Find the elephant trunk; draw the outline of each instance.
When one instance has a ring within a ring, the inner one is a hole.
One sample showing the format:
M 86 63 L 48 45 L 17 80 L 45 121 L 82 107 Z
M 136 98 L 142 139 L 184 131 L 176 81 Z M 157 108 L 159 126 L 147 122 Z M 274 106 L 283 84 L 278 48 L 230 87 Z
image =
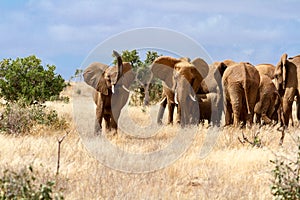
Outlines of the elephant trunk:
M 188 125 L 188 124 L 192 123 L 199 122 L 199 118 L 200 114 L 199 109 L 199 105 L 194 91 L 192 87 L 188 81 L 183 77 L 180 77 L 177 81 L 175 91 L 175 95 L 174 99 L 176 102 L 176 99 L 179 107 L 180 105 L 181 115 L 180 121 L 182 126 Z

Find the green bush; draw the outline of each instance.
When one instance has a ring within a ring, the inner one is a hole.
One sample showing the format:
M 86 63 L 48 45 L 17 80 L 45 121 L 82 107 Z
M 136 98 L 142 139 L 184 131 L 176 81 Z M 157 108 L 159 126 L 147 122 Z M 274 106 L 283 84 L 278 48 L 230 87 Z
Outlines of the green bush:
M 15 172 L 10 170 L 4 170 L 1 178 L 0 176 L 0 199 L 28 199 L 37 200 L 44 199 L 42 200 L 59 199 L 64 199 L 62 195 L 54 192 L 55 181 L 46 181 L 46 183 L 37 183 L 38 179 L 36 178 L 32 167 L 30 166 L 27 168 L 22 168 L 19 172 Z
M 272 182 L 271 190 L 272 194 L 276 199 L 285 200 L 293 200 L 300 199 L 300 173 L 299 175 L 300 169 L 300 141 L 298 137 L 298 150 L 296 158 L 292 159 L 289 159 L 285 157 L 282 157 L 276 156 L 276 159 L 270 161 L 275 165 L 275 169 L 272 170 L 273 179 Z
M 27 104 L 31 104 L 35 101 L 42 102 L 49 100 L 53 96 L 59 95 L 62 90 L 66 87 L 65 80 L 61 76 L 54 73 L 56 67 L 53 65 L 46 65 L 47 69 L 44 69 L 43 65 L 41 60 L 32 55 L 28 57 L 22 58 L 17 58 L 14 60 L 10 59 L 3 59 L 0 63 L 0 96 L 6 100 L 10 102 L 17 101 L 21 99 L 25 101 Z
M 45 107 L 47 106 L 39 105 L 27 105 L 21 102 L 11 103 L 7 104 L 3 113 L 2 114 L 2 118 L 0 121 L 0 130 L 10 134 L 18 134 L 29 133 L 32 127 L 37 124 L 41 125 L 45 125 L 51 128 L 56 129 L 66 129 L 68 126 L 68 124 L 64 118 L 60 118 L 55 110 L 50 110 Z

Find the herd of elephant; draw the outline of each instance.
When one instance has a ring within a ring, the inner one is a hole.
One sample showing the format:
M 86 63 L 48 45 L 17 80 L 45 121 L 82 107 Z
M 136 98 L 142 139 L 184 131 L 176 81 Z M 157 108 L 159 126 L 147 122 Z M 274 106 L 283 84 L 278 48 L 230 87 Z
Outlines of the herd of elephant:
M 300 55 L 290 58 L 284 53 L 280 59 L 276 67 L 271 64 L 262 64 L 254 66 L 248 62 L 235 62 L 231 60 L 227 60 L 220 62 L 214 62 L 210 67 L 202 58 L 195 58 L 193 61 L 188 58 L 175 58 L 167 56 L 161 56 L 154 60 L 150 67 L 153 77 L 159 78 L 163 84 L 163 91 L 157 118 L 157 122 L 161 125 L 166 106 L 168 110 L 167 124 L 178 123 L 184 127 L 188 125 L 202 123 L 207 119 L 209 124 L 219 126 L 223 124 L 222 120 L 222 114 L 224 111 L 225 121 L 224 127 L 230 125 L 236 127 L 240 127 L 255 122 L 261 124 L 280 123 L 281 126 L 287 127 L 292 117 L 292 106 L 294 101 L 296 101 L 297 109 L 297 118 L 300 119 L 300 100 L 299 96 L 300 86 Z M 96 112 L 95 133 L 102 133 L 102 120 L 104 119 L 106 128 L 117 133 L 118 121 L 122 109 L 128 100 L 130 91 L 128 89 L 134 81 L 136 76 L 129 62 L 123 62 L 121 56 L 115 51 L 112 52 L 117 59 L 117 64 L 113 67 L 97 62 L 90 64 L 84 71 L 84 81 L 95 89 L 94 96 L 94 101 L 96 105 Z M 176 120 L 173 119 L 175 107 L 177 109 Z

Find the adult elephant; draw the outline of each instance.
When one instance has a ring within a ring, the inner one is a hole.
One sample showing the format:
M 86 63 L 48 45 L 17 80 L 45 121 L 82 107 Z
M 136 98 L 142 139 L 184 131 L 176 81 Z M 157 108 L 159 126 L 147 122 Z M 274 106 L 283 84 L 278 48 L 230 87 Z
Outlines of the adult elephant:
M 116 134 L 118 126 L 118 121 L 120 114 L 121 110 L 127 102 L 129 95 L 129 87 L 135 78 L 135 74 L 133 73 L 131 63 L 123 62 L 121 56 L 115 51 L 113 51 L 114 56 L 116 56 L 117 60 L 117 65 L 112 67 L 98 62 L 91 63 L 84 71 L 83 76 L 86 83 L 91 86 L 95 89 L 93 97 L 96 105 L 96 113 L 95 130 L 95 134 L 102 134 L 102 120 L 104 119 L 106 125 L 106 129 L 111 130 Z
M 268 76 L 260 73 L 259 97 L 259 99 L 255 106 L 254 111 L 256 115 L 256 121 L 260 124 L 262 120 L 264 124 L 269 124 L 271 123 L 273 118 L 276 118 L 273 120 L 280 120 L 280 115 L 278 118 L 277 112 L 280 107 L 281 103 L 281 98 L 276 88 L 274 83 L 273 83 L 271 78 Z
M 163 93 L 166 98 L 162 101 L 158 115 L 158 122 L 160 122 L 166 105 L 168 105 L 169 114 L 168 115 L 168 123 L 173 123 L 173 119 L 174 109 L 177 102 L 178 104 L 178 111 L 177 115 L 181 125 L 184 126 L 192 122 L 198 121 L 197 114 L 199 118 L 199 113 L 195 113 L 193 109 L 198 108 L 198 103 L 195 95 L 201 86 L 201 82 L 207 75 L 209 68 L 206 62 L 202 58 L 197 58 L 190 62 L 188 58 L 179 58 L 179 59 L 167 56 L 161 56 L 154 61 L 151 66 L 151 70 L 154 76 L 162 80 L 163 82 Z
M 258 71 L 260 75 L 265 75 L 269 77 L 270 79 L 274 79 L 275 75 L 274 77 L 275 71 L 275 66 L 271 64 L 258 64 L 260 65 L 256 65 L 255 67 Z
M 247 122 L 252 125 L 254 112 L 254 107 L 257 101 L 258 90 L 260 81 L 260 77 L 258 72 L 252 64 L 244 62 L 242 62 L 228 67 L 224 71 L 222 79 L 222 83 L 224 99 L 225 121 L 225 126 L 232 124 L 237 128 L 241 122 Z
M 285 52 L 281 57 L 281 58 L 277 65 L 275 70 L 275 74 L 276 86 L 278 90 L 280 95 L 282 96 L 284 125 L 288 127 L 290 117 L 292 114 L 292 105 L 294 101 L 294 98 L 297 97 L 297 117 L 299 121 L 300 119 L 300 104 L 299 100 L 300 82 L 300 55 L 290 58 L 288 58 L 288 56 Z
M 201 111 L 200 115 L 200 119 L 207 119 L 209 122 L 212 121 L 212 124 L 215 125 L 219 126 L 221 122 L 221 119 L 223 111 L 223 97 L 222 78 L 223 74 L 227 67 L 228 67 L 237 63 L 236 62 L 228 59 L 221 62 L 215 62 L 209 67 L 209 71 L 207 76 L 205 77 L 201 83 L 201 86 L 197 94 L 198 99 L 199 103 L 199 107 Z

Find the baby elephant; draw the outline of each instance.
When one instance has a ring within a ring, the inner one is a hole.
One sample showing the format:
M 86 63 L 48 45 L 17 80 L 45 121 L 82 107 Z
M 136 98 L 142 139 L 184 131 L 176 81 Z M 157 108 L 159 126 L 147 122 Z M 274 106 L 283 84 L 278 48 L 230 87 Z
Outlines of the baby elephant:
M 208 120 L 208 124 L 212 124 L 218 126 L 220 125 L 221 116 L 222 112 L 219 112 L 220 110 L 222 111 L 222 109 L 217 107 L 220 101 L 220 95 L 219 95 L 216 93 L 210 92 L 212 93 L 202 94 L 197 94 L 197 99 L 199 103 L 200 117 L 200 123 L 204 123 L 205 120 Z
M 271 124 L 273 118 L 277 115 L 277 111 L 280 107 L 281 101 L 279 94 L 276 88 L 274 83 L 272 82 L 271 78 L 265 75 L 260 75 L 259 96 L 259 100 L 256 104 L 254 110 L 254 111 L 256 115 L 256 122 L 260 123 L 262 119 L 264 124 Z

